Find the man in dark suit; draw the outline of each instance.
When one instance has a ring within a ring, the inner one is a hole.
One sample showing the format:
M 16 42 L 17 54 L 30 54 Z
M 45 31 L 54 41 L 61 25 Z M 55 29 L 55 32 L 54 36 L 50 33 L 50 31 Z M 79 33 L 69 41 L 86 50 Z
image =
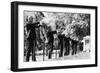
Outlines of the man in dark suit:
M 72 55 L 77 54 L 77 49 L 78 41 L 73 39 L 71 39 L 72 47 Z
M 36 57 L 35 52 L 36 48 L 35 50 L 36 38 L 36 33 L 35 28 L 39 28 L 40 27 L 39 22 L 35 22 L 37 23 L 29 23 L 26 25 L 27 31 L 31 32 L 29 33 L 29 37 L 26 39 L 29 41 L 29 45 L 26 57 L 26 61 L 29 61 L 30 55 L 32 51 L 32 61 L 36 61 Z
M 63 43 L 64 45 L 64 35 L 59 34 L 58 36 L 59 40 L 60 50 L 59 57 L 62 57 L 63 55 L 63 51 L 64 47 Z
M 28 62 L 32 51 L 32 61 L 36 61 L 36 57 L 35 53 L 36 49 L 35 50 L 36 42 L 36 28 L 38 28 L 42 25 L 40 25 L 40 21 L 43 19 L 44 15 L 42 12 L 37 12 L 37 14 L 35 16 L 34 23 L 33 21 L 33 17 L 32 16 L 30 17 L 28 22 L 26 26 L 27 30 L 27 31 L 29 34 L 27 39 L 29 43 L 29 46 L 27 51 L 26 60 Z
M 66 35 L 64 39 L 65 43 L 65 51 L 64 55 L 69 55 L 70 53 L 70 37 L 66 37 Z
M 51 59 L 54 46 L 53 44 L 54 42 L 54 36 L 52 36 L 58 32 L 54 31 L 51 31 L 50 27 L 49 30 L 47 34 L 48 39 L 49 39 L 48 43 L 51 47 L 49 51 L 49 55 L 48 58 Z

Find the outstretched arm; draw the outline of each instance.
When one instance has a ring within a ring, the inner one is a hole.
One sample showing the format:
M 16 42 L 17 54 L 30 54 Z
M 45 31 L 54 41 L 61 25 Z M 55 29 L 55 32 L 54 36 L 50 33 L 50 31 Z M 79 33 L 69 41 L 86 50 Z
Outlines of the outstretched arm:
M 40 27 L 42 25 L 38 25 L 41 23 L 39 22 L 35 22 L 37 23 L 33 23 L 33 27 L 36 28 Z

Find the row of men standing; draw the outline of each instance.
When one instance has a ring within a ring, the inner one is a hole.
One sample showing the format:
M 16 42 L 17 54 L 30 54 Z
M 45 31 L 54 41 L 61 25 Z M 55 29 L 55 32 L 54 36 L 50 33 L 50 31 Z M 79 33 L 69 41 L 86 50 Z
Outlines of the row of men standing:
M 51 43 L 52 48 L 50 50 L 48 59 L 49 58 L 51 58 L 54 46 L 53 43 L 54 43 L 54 39 L 53 35 L 56 34 L 57 34 L 59 41 L 58 45 L 59 47 L 58 46 L 59 50 L 60 48 L 59 57 L 63 57 L 64 54 L 66 56 L 70 54 L 71 48 L 72 50 L 72 55 L 77 54 L 78 46 L 78 45 L 80 42 L 76 40 L 71 39 L 70 37 L 66 37 L 65 35 L 61 34 L 58 35 L 56 31 L 51 31 L 53 32 L 49 32 L 49 43 L 50 41 L 49 45 Z M 80 46 L 82 50 L 82 48 L 84 47 Z
M 52 58 L 52 54 L 54 47 L 54 43 L 53 45 L 54 41 L 54 36 L 52 35 L 56 34 L 58 36 L 59 42 L 59 49 L 60 47 L 59 57 L 63 57 L 63 52 L 65 56 L 66 55 L 69 55 L 70 53 L 70 49 L 72 49 L 72 55 L 76 54 L 77 52 L 77 48 L 79 41 L 71 39 L 70 37 L 66 37 L 66 36 L 62 34 L 58 34 L 58 32 L 56 31 L 49 30 L 47 34 L 48 42 L 49 45 L 51 45 L 51 49 L 50 47 L 48 57 L 50 60 Z M 32 19 L 33 20 L 31 17 L 29 24 L 28 22 L 26 26 L 28 33 L 29 31 L 29 35 L 27 39 L 29 43 L 29 44 L 26 56 L 26 62 L 30 62 L 29 61 L 31 54 L 32 51 L 32 61 L 36 61 L 36 56 L 35 52 L 36 52 L 35 46 L 36 40 L 36 32 L 35 28 L 37 28 L 41 27 L 40 22 L 38 21 L 34 23 L 33 23 Z M 41 15 L 44 17 L 42 13 Z M 64 53 L 64 49 L 65 47 L 65 51 Z

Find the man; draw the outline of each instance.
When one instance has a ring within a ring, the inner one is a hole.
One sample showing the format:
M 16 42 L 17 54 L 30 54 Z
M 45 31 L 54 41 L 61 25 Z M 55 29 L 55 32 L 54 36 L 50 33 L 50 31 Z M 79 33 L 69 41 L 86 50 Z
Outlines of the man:
M 64 46 L 63 48 L 64 40 L 64 35 L 58 35 L 59 40 L 60 50 L 59 57 L 62 57 L 63 56 L 63 52 Z
M 64 45 L 64 34 L 61 33 L 64 31 L 64 28 L 61 28 L 60 33 L 58 30 L 58 36 L 60 49 L 59 57 L 62 57 L 63 55 L 63 51 L 64 47 L 63 43 Z
M 29 24 L 28 22 L 26 26 L 27 30 L 28 34 L 29 34 L 27 39 L 29 43 L 29 46 L 27 52 L 26 58 L 26 62 L 28 62 L 32 51 L 32 61 L 36 61 L 36 57 L 35 53 L 36 49 L 35 50 L 36 40 L 36 28 L 38 28 L 42 25 L 40 25 L 40 21 L 42 19 L 42 17 L 43 17 L 45 17 L 41 15 L 42 13 L 41 12 L 38 12 L 38 14 L 39 16 L 42 16 L 41 17 L 41 19 L 40 18 L 40 17 L 37 17 L 36 15 L 36 19 L 35 22 L 33 22 L 33 18 L 32 15 L 29 19 Z M 37 20 L 38 18 L 39 18 L 39 20 Z M 39 15 L 39 14 L 40 13 L 40 15 Z
M 66 37 L 66 35 L 64 39 L 65 43 L 65 51 L 64 55 L 66 55 L 66 56 L 70 54 L 70 37 Z
M 54 42 L 54 34 L 56 34 L 56 31 L 51 31 L 51 27 L 49 27 L 49 30 L 47 34 L 49 40 L 48 43 L 51 47 L 49 51 L 49 55 L 48 58 L 51 59 L 52 54 L 54 46 L 53 44 Z
M 77 54 L 77 49 L 78 41 L 74 39 L 71 39 L 72 47 L 72 55 Z
M 36 35 L 35 28 L 36 28 L 40 27 L 39 22 L 35 23 L 30 23 L 26 25 L 28 31 L 30 31 L 29 36 L 27 39 L 28 39 L 29 43 L 28 51 L 27 52 L 26 61 L 29 61 L 30 55 L 32 51 L 32 60 L 35 61 L 36 61 L 35 50 L 36 37 Z

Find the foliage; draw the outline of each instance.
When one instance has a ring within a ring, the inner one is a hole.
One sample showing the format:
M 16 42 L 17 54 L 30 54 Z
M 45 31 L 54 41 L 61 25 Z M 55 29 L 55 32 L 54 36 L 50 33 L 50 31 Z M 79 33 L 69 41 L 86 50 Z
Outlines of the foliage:
M 39 20 L 42 25 L 45 25 L 45 30 L 48 30 L 48 26 L 50 26 L 54 29 L 62 31 L 62 28 L 65 30 L 61 33 L 66 35 L 66 37 L 70 37 L 74 39 L 82 40 L 84 36 L 89 35 L 90 35 L 90 14 L 76 13 L 68 13 L 54 12 L 32 12 L 28 14 L 29 16 L 28 18 L 27 15 L 26 16 L 27 19 L 25 20 L 27 21 L 32 20 L 32 15 L 33 17 L 33 19 L 37 21 Z M 27 14 L 29 12 L 25 13 Z M 28 19 L 29 17 L 29 20 Z

